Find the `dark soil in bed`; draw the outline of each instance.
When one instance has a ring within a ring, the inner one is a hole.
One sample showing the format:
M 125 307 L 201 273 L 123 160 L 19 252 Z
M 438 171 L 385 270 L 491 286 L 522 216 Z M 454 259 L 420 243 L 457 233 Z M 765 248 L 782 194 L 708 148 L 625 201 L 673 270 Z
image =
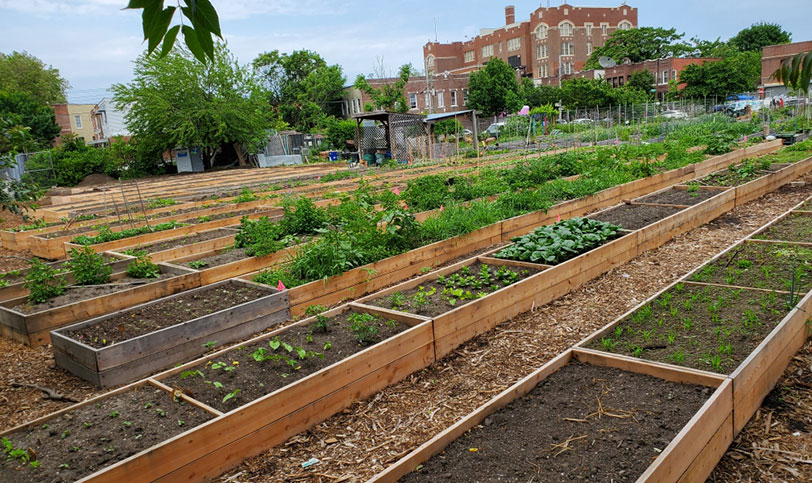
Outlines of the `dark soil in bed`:
M 417 471 L 402 478 L 401 482 L 436 481 L 564 482 L 588 480 L 610 482 L 635 481 L 664 449 L 711 395 L 712 389 L 700 386 L 679 384 L 648 376 L 605 367 L 586 365 L 574 361 L 539 383 L 531 392 L 485 419 L 483 424 L 454 441 L 440 454 L 432 458 Z
M 23 282 L 25 277 L 25 274 L 23 270 L 17 270 L 15 271 L 0 273 L 0 287 Z M 62 260 L 46 264 L 56 269 L 68 270 L 68 269 L 65 265 L 68 260 Z M 117 261 L 120 259 L 104 254 L 105 259 L 105 263 L 112 263 Z
M 86 325 L 76 330 L 66 332 L 70 337 L 96 348 L 104 347 L 223 310 L 269 295 L 269 291 L 230 282 L 225 284 L 190 293 L 134 310 L 130 310 L 91 325 Z
M 787 294 L 755 290 L 681 283 L 659 296 L 654 302 L 648 303 L 620 322 L 613 331 L 589 344 L 589 348 L 729 375 L 767 336 L 789 311 Z
M 754 237 L 758 239 L 775 240 L 808 243 L 812 243 L 812 216 L 804 214 L 795 213 L 788 216 Z
M 733 187 L 742 185 L 746 183 L 762 177 L 770 173 L 769 171 L 742 169 L 738 166 L 732 166 L 729 168 L 707 176 L 698 181 L 701 184 L 707 186 L 724 186 Z
M 0 482 L 72 482 L 124 459 L 210 420 L 213 416 L 198 408 L 187 403 L 178 403 L 165 391 L 146 385 L 132 391 L 101 400 L 97 403 L 89 404 L 49 420 L 44 424 L 10 434 L 6 436 L 14 447 L 29 451 L 29 455 L 39 463 L 39 468 L 34 468 L 29 464 L 23 465 L 20 459 L 0 459 Z
M 686 189 L 671 188 L 658 194 L 651 195 L 638 200 L 642 202 L 649 203 L 669 204 L 678 205 L 694 205 L 706 200 L 721 193 L 721 191 L 712 189 L 700 189 L 693 191 Z
M 172 387 L 181 387 L 185 393 L 206 404 L 224 412 L 231 410 L 279 389 L 365 349 L 373 344 L 391 337 L 408 329 L 409 325 L 380 318 L 366 320 L 366 324 L 376 327 L 377 331 L 368 344 L 362 345 L 350 329 L 349 317 L 364 317 L 350 312 L 326 319 L 327 332 L 312 323 L 304 326 L 293 326 L 283 331 L 274 339 L 322 356 L 311 354 L 302 359 L 294 351 L 288 352 L 281 346 L 274 350 L 270 345 L 271 338 L 230 351 L 206 363 L 162 381 Z M 253 356 L 267 350 L 266 356 L 283 355 L 291 359 L 291 365 L 284 360 L 263 360 L 259 363 Z M 224 397 L 237 391 L 236 395 L 224 401 Z
M 66 288 L 63 294 L 38 304 L 31 304 L 27 302 L 13 307 L 14 310 L 27 314 L 39 312 L 109 294 L 137 287 L 143 285 L 156 282 L 171 277 L 177 276 L 177 274 L 167 273 L 161 273 L 158 277 L 149 279 L 139 279 L 126 276 L 112 280 L 110 284 L 97 286 L 77 286 L 73 288 Z
M 705 266 L 691 277 L 691 281 L 786 291 L 794 290 L 801 293 L 807 292 L 812 286 L 812 247 L 807 247 L 782 243 L 748 243 L 739 246 L 716 261 Z
M 236 230 L 226 229 L 218 229 L 189 235 L 172 240 L 167 240 L 133 247 L 132 250 L 137 251 L 145 251 L 148 253 L 154 253 L 190 245 L 218 238 L 236 234 Z
M 637 230 L 681 211 L 681 208 L 658 206 L 636 205 L 623 205 L 618 207 L 596 215 L 588 216 L 590 218 L 620 226 L 627 230 Z
M 251 257 L 246 252 L 247 248 L 228 248 L 230 249 L 225 249 L 214 255 L 197 259 L 183 263 L 184 266 L 200 270 L 211 268 Z
M 434 280 L 428 280 L 413 288 L 393 293 L 387 296 L 373 299 L 365 302 L 371 305 L 415 314 L 428 317 L 433 317 L 450 311 L 473 302 L 484 296 L 538 273 L 538 269 L 508 265 L 485 265 L 478 261 L 453 273 Z M 483 278 L 483 267 L 488 267 L 489 277 Z M 450 290 L 458 290 L 456 294 L 447 291 Z M 512 272 L 513 276 L 505 272 Z

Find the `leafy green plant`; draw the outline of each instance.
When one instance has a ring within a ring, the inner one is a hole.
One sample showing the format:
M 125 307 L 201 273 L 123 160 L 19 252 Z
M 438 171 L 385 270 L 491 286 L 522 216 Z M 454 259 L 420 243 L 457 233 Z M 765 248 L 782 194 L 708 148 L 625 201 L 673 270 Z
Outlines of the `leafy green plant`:
M 146 279 L 151 278 L 157 278 L 160 274 L 160 270 L 159 266 L 153 263 L 145 253 L 136 257 L 127 267 L 126 272 L 129 277 Z
M 42 303 L 63 293 L 67 284 L 63 276 L 60 275 L 60 271 L 44 263 L 37 259 L 31 259 L 31 265 L 25 278 L 24 285 L 30 292 L 27 300 L 31 303 Z
M 136 227 L 114 232 L 107 225 L 101 226 L 96 236 L 81 235 L 72 239 L 71 242 L 82 245 L 91 245 L 124 239 L 148 233 L 164 231 L 181 227 L 188 225 L 172 220 L 167 222 L 162 223 L 151 226 Z
M 237 388 L 223 397 L 222 402 L 225 403 L 230 400 L 237 396 L 241 391 L 239 388 Z
M 80 249 L 76 248 L 71 248 L 68 253 L 70 258 L 66 263 L 67 268 L 73 273 L 76 284 L 81 285 L 89 285 L 104 284 L 109 282 L 112 271 L 112 267 L 106 263 L 105 255 L 96 252 L 88 246 L 85 246 Z
M 172 206 L 180 203 L 172 198 L 159 198 L 157 199 L 148 199 L 146 205 L 148 209 L 153 209 L 163 207 Z
M 377 338 L 379 331 L 379 329 L 377 317 L 371 314 L 363 313 L 352 313 L 347 318 L 350 330 L 354 335 L 357 341 L 362 345 L 368 345 L 374 342 Z
M 194 269 L 199 269 L 207 267 L 209 264 L 207 261 L 203 260 L 197 260 L 189 262 L 188 263 L 189 267 L 193 268 Z
M 595 220 L 584 218 L 573 218 L 548 226 L 539 227 L 530 234 L 512 239 L 514 243 L 493 255 L 497 258 L 525 261 L 536 263 L 557 264 L 579 255 L 616 237 L 620 234 L 620 227 Z
M 403 307 L 405 303 L 406 299 L 404 295 L 400 292 L 393 292 L 388 298 L 390 305 L 395 309 L 399 309 Z
M 417 291 L 412 297 L 412 305 L 415 311 L 418 312 L 422 311 L 430 302 L 430 298 L 436 293 L 436 288 L 432 286 L 429 290 L 425 290 L 424 286 L 419 286 Z

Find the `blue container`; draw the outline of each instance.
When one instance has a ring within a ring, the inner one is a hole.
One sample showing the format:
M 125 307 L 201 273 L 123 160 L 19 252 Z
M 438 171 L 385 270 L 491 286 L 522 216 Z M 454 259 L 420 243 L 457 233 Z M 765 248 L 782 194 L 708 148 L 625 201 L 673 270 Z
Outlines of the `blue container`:
M 329 154 L 329 160 L 332 161 L 338 161 L 339 157 L 339 153 L 336 151 L 329 151 L 328 156 Z
M 381 165 L 384 163 L 385 159 L 385 154 L 376 154 L 375 157 L 376 164 Z

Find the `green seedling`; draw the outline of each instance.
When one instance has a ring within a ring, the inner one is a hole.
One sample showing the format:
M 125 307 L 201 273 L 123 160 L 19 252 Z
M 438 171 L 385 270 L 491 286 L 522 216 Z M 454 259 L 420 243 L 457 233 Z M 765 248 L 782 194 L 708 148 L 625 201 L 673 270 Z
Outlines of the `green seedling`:
M 209 341 L 201 345 L 207 349 L 211 349 L 215 347 L 217 342 L 215 341 Z
M 237 396 L 240 392 L 240 389 L 235 389 L 224 397 L 222 400 L 222 403 L 225 403 L 230 400 Z
M 604 350 L 608 352 L 613 352 L 616 342 L 614 341 L 610 338 L 601 338 L 601 343 L 603 347 Z
M 202 260 L 198 260 L 196 261 L 192 261 L 188 263 L 189 267 L 190 267 L 194 269 L 201 269 L 208 266 L 210 264 L 206 261 Z
M 357 341 L 362 345 L 368 345 L 374 342 L 377 338 L 379 331 L 377 317 L 371 314 L 361 313 L 351 313 L 347 319 L 350 325 L 350 330 L 354 335 Z

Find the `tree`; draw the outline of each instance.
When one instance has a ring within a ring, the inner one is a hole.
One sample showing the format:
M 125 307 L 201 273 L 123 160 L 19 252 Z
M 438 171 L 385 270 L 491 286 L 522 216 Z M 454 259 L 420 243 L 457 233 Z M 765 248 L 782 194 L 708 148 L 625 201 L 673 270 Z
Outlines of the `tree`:
M 531 109 L 537 107 L 555 104 L 561 100 L 561 96 L 560 89 L 554 86 L 544 85 L 535 86 L 532 80 L 525 77 L 522 81 L 520 88 L 520 96 L 523 104 L 528 105 Z
M 486 64 L 485 68 L 470 75 L 468 92 L 469 106 L 482 112 L 487 116 L 497 115 L 503 112 L 512 112 L 518 110 L 522 100 L 519 94 L 519 87 L 514 70 L 505 62 L 498 58 L 493 58 Z
M 733 56 L 739 52 L 737 48 L 733 46 L 728 42 L 725 42 L 718 38 L 712 41 L 703 40 L 693 36 L 684 53 L 685 57 L 702 58 L 725 58 Z
M 745 52 L 756 51 L 760 53 L 765 46 L 790 43 L 791 39 L 791 34 L 782 29 L 780 25 L 771 23 L 760 22 L 754 24 L 749 27 L 742 30 L 730 39 L 729 43 L 740 51 Z
M 37 103 L 41 105 L 64 103 L 66 98 L 65 94 L 70 84 L 60 76 L 59 71 L 51 66 L 47 66 L 39 59 L 25 52 L 14 51 L 9 54 L 0 53 L 0 91 L 27 93 Z
M 603 56 L 609 57 L 620 63 L 626 58 L 635 63 L 649 60 L 681 55 L 687 48 L 686 44 L 679 41 L 683 38 L 683 34 L 677 34 L 675 29 L 668 29 L 649 27 L 641 27 L 627 30 L 616 30 L 609 37 L 604 45 L 594 50 L 586 64 L 585 69 L 600 68 L 598 59 Z
M 349 119 L 348 120 L 333 118 L 329 118 L 327 121 L 327 138 L 330 145 L 333 149 L 344 150 L 347 140 L 355 139 L 356 121 Z
M 691 98 L 709 97 L 713 96 L 722 97 L 732 94 L 753 91 L 759 83 L 761 72 L 761 53 L 755 52 L 743 52 L 722 60 L 689 65 L 680 73 L 680 81 L 685 83 L 686 87 L 682 91 L 682 97 Z
M 635 88 L 652 97 L 650 90 L 654 88 L 655 80 L 654 74 L 644 68 L 633 72 L 625 85 L 630 88 Z
M 613 105 L 614 95 L 612 86 L 604 80 L 600 79 L 575 78 L 570 80 L 563 81 L 561 88 L 562 102 L 567 109 L 591 108 Z
M 161 44 L 160 57 L 166 57 L 171 51 L 179 32 L 183 33 L 184 41 L 188 49 L 196 59 L 203 63 L 216 60 L 213 36 L 223 39 L 219 23 L 219 16 L 209 0 L 183 0 L 185 6 L 169 6 L 164 8 L 164 0 L 130 0 L 126 9 L 143 9 L 142 16 L 142 28 L 144 36 L 144 41 L 148 42 L 147 54 L 151 54 Z M 170 27 L 177 9 L 181 12 L 180 17 L 180 24 Z M 184 15 L 192 25 L 183 23 Z
M 259 55 L 253 62 L 254 69 L 258 71 L 264 81 L 270 97 L 270 102 L 279 112 L 283 120 L 294 128 L 303 132 L 310 132 L 313 128 L 325 126 L 325 116 L 340 115 L 340 101 L 346 79 L 340 66 L 327 64 L 319 54 L 305 50 L 294 51 L 290 54 L 280 54 L 277 49 Z
M 265 138 L 268 130 L 278 124 L 271 111 L 267 96 L 252 69 L 246 66 L 240 66 L 224 44 L 215 44 L 214 61 L 205 64 L 198 62 L 190 51 L 179 47 L 163 58 L 143 54 L 136 61 L 133 81 L 129 84 L 114 84 L 113 89 L 118 105 L 127 111 L 126 119 L 129 129 L 148 150 L 161 152 L 178 146 L 199 147 L 207 164 L 219 148 L 231 145 L 258 148 Z
M 30 137 L 30 141 L 27 145 L 28 150 L 48 147 L 59 134 L 61 130 L 60 126 L 56 123 L 54 110 L 46 105 L 39 103 L 29 94 L 22 92 L 10 92 L 0 91 L 0 115 L 13 125 L 25 127 Z
M 408 112 L 409 105 L 405 97 L 404 89 L 412 73 L 412 68 L 411 64 L 406 64 L 400 67 L 398 78 L 391 84 L 385 84 L 378 88 L 373 88 L 361 74 L 355 80 L 354 87 L 368 94 L 372 100 L 376 108 L 388 111 L 403 112 Z

